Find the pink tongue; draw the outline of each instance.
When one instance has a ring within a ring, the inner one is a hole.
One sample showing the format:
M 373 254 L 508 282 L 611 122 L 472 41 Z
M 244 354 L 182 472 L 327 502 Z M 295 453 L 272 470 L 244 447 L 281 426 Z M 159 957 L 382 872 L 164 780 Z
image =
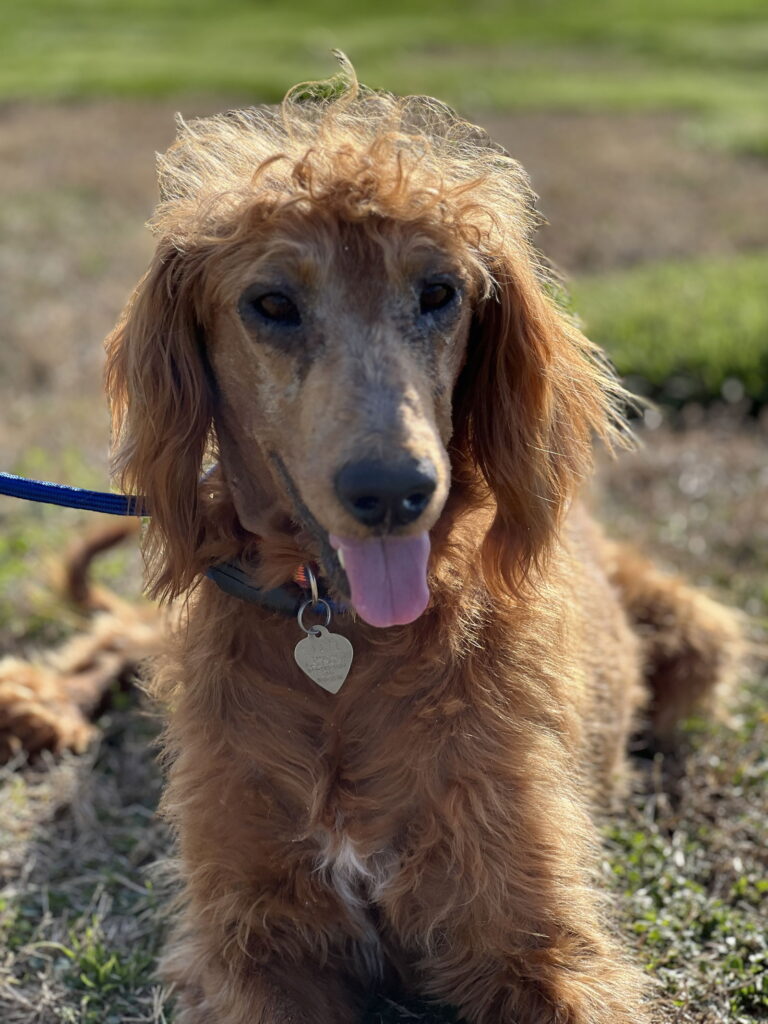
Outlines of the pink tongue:
M 330 541 L 334 548 L 341 552 L 350 587 L 352 603 L 357 613 L 369 624 L 380 628 L 410 623 L 422 614 L 428 604 L 427 565 L 430 549 L 429 535 L 425 532 L 415 537 L 389 537 L 364 540 L 346 539 L 331 535 Z

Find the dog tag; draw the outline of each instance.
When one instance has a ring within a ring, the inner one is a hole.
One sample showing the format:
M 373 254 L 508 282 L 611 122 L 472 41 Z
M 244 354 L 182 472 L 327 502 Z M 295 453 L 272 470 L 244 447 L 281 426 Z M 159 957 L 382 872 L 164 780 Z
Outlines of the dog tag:
M 321 687 L 334 694 L 338 692 L 349 673 L 353 656 L 353 647 L 347 638 L 341 635 L 329 633 L 327 627 L 318 625 L 313 627 L 296 645 L 294 653 L 295 661 L 305 674 Z

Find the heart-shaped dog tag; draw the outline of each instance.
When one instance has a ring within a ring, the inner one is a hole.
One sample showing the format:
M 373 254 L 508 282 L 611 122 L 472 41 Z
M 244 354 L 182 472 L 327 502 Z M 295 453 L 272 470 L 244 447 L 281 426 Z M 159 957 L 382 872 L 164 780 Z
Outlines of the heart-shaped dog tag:
M 294 653 L 295 661 L 305 674 L 321 687 L 334 694 L 338 692 L 349 673 L 353 656 L 353 647 L 347 638 L 342 635 L 330 633 L 325 626 L 315 626 L 297 643 Z

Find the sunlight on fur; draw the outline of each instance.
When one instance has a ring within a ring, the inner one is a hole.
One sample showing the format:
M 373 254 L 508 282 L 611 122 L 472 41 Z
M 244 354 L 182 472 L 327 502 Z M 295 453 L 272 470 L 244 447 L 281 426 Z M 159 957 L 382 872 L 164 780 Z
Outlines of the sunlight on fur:
M 293 89 L 280 108 L 254 108 L 180 124 L 177 141 L 159 162 L 161 201 L 153 221 L 157 254 L 108 343 L 108 384 L 114 416 L 116 474 L 125 489 L 145 495 L 153 514 L 146 538 L 149 586 L 160 597 L 186 596 L 186 612 L 152 685 L 169 707 L 165 812 L 177 831 L 183 891 L 162 971 L 177 986 L 179 1024 L 329 1023 L 358 1021 L 371 987 L 391 984 L 453 1006 L 470 1024 L 639 1024 L 644 983 L 611 930 L 595 879 L 599 850 L 593 815 L 622 798 L 627 740 L 647 712 L 663 742 L 672 742 L 679 719 L 728 690 L 738 661 L 739 631 L 731 613 L 607 541 L 576 498 L 591 466 L 592 437 L 624 445 L 623 393 L 600 354 L 559 307 L 530 239 L 538 218 L 526 172 L 488 137 L 435 100 L 367 91 L 345 63 L 340 80 Z M 260 586 L 290 586 L 298 565 L 314 564 L 328 596 L 359 612 L 334 616 L 332 629 L 354 644 L 353 670 L 337 695 L 329 695 L 300 672 L 291 654 L 301 634 L 294 620 L 224 593 L 201 573 L 225 560 L 240 560 Z M 369 490 L 349 490 L 349 466 Z M 199 485 L 201 470 L 212 461 L 218 468 Z

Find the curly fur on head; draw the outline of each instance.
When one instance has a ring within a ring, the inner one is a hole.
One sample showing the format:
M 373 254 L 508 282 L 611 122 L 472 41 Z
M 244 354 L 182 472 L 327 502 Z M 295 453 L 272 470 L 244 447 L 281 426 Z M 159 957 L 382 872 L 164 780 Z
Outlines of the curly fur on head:
M 333 696 L 302 675 L 292 657 L 298 627 L 201 581 L 154 685 L 173 709 L 166 738 L 170 776 L 163 807 L 179 833 L 184 907 L 162 969 L 180 990 L 179 1024 L 353 1024 L 369 987 L 387 976 L 454 1007 L 472 1024 L 643 1024 L 642 981 L 605 925 L 597 878 L 595 806 L 621 796 L 627 738 L 650 693 L 654 720 L 667 735 L 675 714 L 724 689 L 739 639 L 729 613 L 608 544 L 574 498 L 590 466 L 593 435 L 624 444 L 620 388 L 597 351 L 559 307 L 532 246 L 533 194 L 521 165 L 439 102 L 363 90 L 346 67 L 340 84 L 296 88 L 278 109 L 258 108 L 180 124 L 178 140 L 160 162 L 162 198 L 154 222 L 157 256 L 108 342 L 118 475 L 125 487 L 145 494 L 153 514 L 146 541 L 151 585 L 164 596 L 186 592 L 213 561 L 251 559 L 263 585 L 280 584 L 302 562 L 317 561 L 334 598 L 351 599 L 359 617 L 337 616 L 332 626 L 355 646 L 351 673 Z M 408 480 L 407 501 L 375 520 L 341 486 L 347 468 Z M 206 457 L 220 468 L 198 483 Z M 410 604 L 414 579 L 426 592 Z

